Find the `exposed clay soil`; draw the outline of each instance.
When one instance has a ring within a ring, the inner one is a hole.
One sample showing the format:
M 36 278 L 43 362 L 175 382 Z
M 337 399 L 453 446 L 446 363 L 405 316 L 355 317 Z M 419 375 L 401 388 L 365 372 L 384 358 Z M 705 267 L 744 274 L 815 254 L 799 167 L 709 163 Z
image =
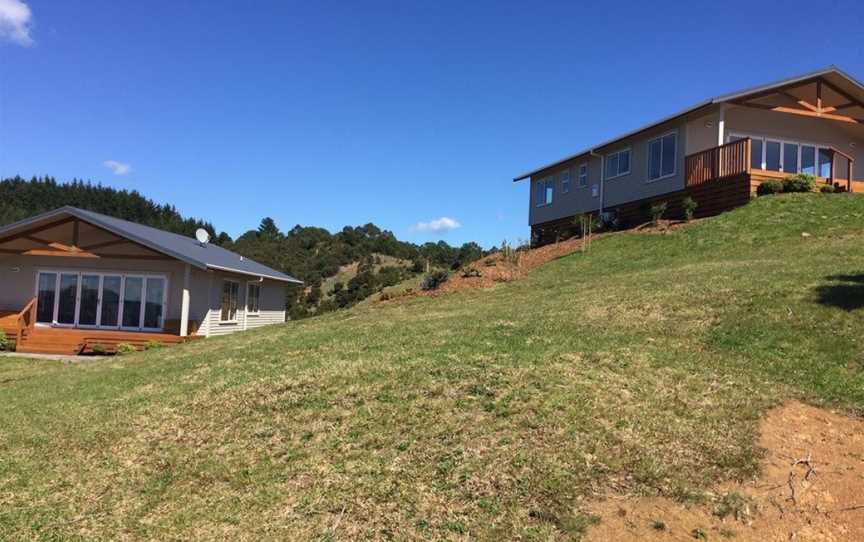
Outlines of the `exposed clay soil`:
M 435 291 L 421 293 L 425 295 L 435 295 L 468 289 L 481 288 L 488 288 L 499 282 L 507 282 L 524 277 L 527 272 L 554 259 L 565 256 L 582 249 L 583 243 L 581 239 L 572 238 L 567 240 L 535 249 L 519 252 L 518 263 L 506 261 L 499 252 L 471 264 L 470 268 L 476 269 L 481 273 L 481 277 L 463 277 L 461 272 L 452 273 L 450 278 Z M 603 236 L 609 234 L 598 234 L 591 237 L 593 242 Z
M 723 486 L 712 492 L 717 496 L 735 493 L 746 497 L 738 508 L 738 519 L 733 512 L 723 519 L 715 514 L 716 504 L 684 506 L 664 498 L 610 498 L 596 505 L 590 512 L 600 517 L 600 522 L 588 532 L 587 541 L 675 541 L 712 540 L 805 542 L 864 541 L 864 421 L 795 402 L 791 402 L 770 412 L 762 423 L 760 444 L 767 452 L 762 464 L 762 476 L 744 484 Z M 809 464 L 795 462 L 810 457 Z

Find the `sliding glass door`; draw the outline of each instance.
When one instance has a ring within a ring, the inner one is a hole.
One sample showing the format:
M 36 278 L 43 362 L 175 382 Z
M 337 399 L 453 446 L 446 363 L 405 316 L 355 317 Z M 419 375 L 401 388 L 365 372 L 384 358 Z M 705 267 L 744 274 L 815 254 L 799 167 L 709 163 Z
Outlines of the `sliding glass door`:
M 37 323 L 73 327 L 158 331 L 164 329 L 165 309 L 167 294 L 167 282 L 165 277 L 62 271 L 40 271 L 37 275 L 36 295 L 37 301 Z
M 740 134 L 730 134 L 729 141 L 735 141 L 747 137 L 751 137 L 751 168 L 786 173 L 803 173 L 826 178 L 832 178 L 832 154 L 830 149 L 826 146 L 755 136 L 748 136 Z
M 119 317 L 122 281 L 122 276 L 116 275 L 105 275 L 102 279 L 100 317 L 99 326 L 105 328 L 117 328 L 119 325 Z

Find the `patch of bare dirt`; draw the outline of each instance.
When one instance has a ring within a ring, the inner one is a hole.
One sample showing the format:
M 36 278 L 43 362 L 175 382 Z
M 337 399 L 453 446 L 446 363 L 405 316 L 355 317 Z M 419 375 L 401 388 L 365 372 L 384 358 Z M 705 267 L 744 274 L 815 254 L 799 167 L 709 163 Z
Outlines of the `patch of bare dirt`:
M 583 249 L 583 242 L 581 238 L 572 238 L 567 240 L 530 250 L 519 251 L 517 256 L 510 258 L 505 258 L 503 254 L 497 253 L 472 263 L 469 268 L 479 271 L 480 276 L 464 276 L 461 271 L 453 273 L 446 283 L 441 285 L 438 290 L 429 292 L 421 292 L 425 295 L 436 295 L 468 289 L 481 288 L 488 288 L 499 282 L 507 282 L 523 278 L 529 271 L 550 261 Z M 610 233 L 592 235 L 592 242 Z
M 588 532 L 587 541 L 679 541 L 710 540 L 806 542 L 864 541 L 864 421 L 795 402 L 791 402 L 770 412 L 762 423 L 760 445 L 767 450 L 760 478 L 738 485 L 729 484 L 715 490 L 712 504 L 687 506 L 662 498 L 610 498 L 594 506 L 591 512 L 600 517 L 600 522 Z

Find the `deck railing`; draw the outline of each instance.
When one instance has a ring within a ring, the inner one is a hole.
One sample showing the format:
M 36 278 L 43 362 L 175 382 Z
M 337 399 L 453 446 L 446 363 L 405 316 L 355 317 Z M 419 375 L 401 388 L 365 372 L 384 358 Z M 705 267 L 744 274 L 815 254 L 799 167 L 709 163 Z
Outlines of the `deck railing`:
M 36 298 L 34 296 L 17 316 L 17 341 L 21 341 L 32 329 L 35 323 Z
M 685 178 L 686 186 L 692 186 L 719 179 L 749 172 L 751 161 L 751 141 L 748 137 L 715 147 L 685 157 Z

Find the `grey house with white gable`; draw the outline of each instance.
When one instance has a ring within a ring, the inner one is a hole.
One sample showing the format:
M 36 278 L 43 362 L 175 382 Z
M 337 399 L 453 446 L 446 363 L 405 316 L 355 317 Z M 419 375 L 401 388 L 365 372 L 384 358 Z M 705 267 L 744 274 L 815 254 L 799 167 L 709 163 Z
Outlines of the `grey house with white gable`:
M 286 321 L 285 287 L 301 281 L 220 247 L 180 235 L 73 207 L 64 207 L 0 228 L 0 329 L 19 342 L 20 347 L 46 351 L 62 337 L 74 337 L 79 340 L 67 349 L 87 348 L 87 344 L 111 343 L 109 338 L 171 342 L 171 337 L 181 339 L 190 336 L 209 337 Z

